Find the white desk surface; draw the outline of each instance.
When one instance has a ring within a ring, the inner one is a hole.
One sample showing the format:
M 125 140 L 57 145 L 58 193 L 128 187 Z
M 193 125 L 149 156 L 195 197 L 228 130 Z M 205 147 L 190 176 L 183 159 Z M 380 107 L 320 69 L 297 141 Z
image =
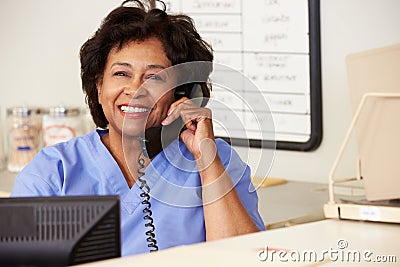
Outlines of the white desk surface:
M 371 222 L 349 221 L 330 219 L 290 227 L 277 229 L 216 241 L 186 246 L 177 247 L 153 253 L 114 259 L 80 265 L 87 267 L 163 266 L 202 266 L 241 266 L 280 265 L 284 264 L 282 260 L 287 260 L 286 264 L 300 266 L 400 266 L 400 226 L 396 224 L 391 224 Z M 271 262 L 271 250 L 266 261 L 262 261 L 258 258 L 265 259 L 265 254 L 258 254 L 266 247 L 275 249 L 273 260 Z M 301 262 L 293 262 L 290 257 L 296 252 L 302 255 L 306 252 L 306 260 Z M 282 255 L 279 259 L 278 252 L 282 250 L 288 250 L 286 256 Z M 332 251 L 331 257 L 326 253 L 323 262 L 322 260 L 324 251 Z M 385 259 L 392 262 L 373 262 L 377 259 Z M 315 252 L 316 257 L 310 258 L 311 251 Z M 339 246 L 348 244 L 344 248 Z M 357 255 L 361 255 L 359 259 Z

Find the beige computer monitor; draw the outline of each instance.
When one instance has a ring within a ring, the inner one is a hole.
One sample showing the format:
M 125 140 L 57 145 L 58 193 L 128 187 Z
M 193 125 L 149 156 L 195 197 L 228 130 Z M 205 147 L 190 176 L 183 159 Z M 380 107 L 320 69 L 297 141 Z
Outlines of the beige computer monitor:
M 396 199 L 400 198 L 400 98 L 390 98 L 386 97 L 369 99 L 365 104 L 355 128 L 357 138 L 358 150 L 361 165 L 360 169 L 364 182 L 366 199 L 372 201 L 379 200 Z M 347 75 L 353 111 L 355 112 L 359 104 L 362 97 L 365 93 L 391 93 L 400 94 L 400 44 L 396 44 L 388 47 L 379 48 L 348 55 L 346 59 L 347 69 Z

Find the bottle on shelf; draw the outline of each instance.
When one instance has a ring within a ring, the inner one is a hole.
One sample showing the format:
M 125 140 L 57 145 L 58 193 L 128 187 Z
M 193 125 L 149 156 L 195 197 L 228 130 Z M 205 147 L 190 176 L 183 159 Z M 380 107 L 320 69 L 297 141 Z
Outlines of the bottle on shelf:
M 7 108 L 8 147 L 8 162 L 7 167 L 10 172 L 19 172 L 28 164 L 37 153 L 41 147 L 41 110 L 36 108 L 24 107 Z
M 43 136 L 43 140 L 44 146 L 48 146 L 53 145 L 57 143 L 67 141 L 80 135 L 84 134 L 83 124 L 82 113 L 81 109 L 77 107 L 71 107 L 57 106 L 48 108 L 43 116 L 42 125 Z

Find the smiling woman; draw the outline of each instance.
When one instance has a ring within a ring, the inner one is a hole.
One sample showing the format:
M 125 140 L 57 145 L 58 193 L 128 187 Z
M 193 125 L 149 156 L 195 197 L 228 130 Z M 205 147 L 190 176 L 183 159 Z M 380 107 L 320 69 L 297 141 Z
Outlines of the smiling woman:
M 190 92 L 198 87 L 204 97 L 210 97 L 211 86 L 207 81 L 212 69 L 207 67 L 200 70 L 189 64 L 189 72 L 200 72 L 206 79 L 195 84 L 174 85 L 176 76 L 167 71 L 186 63 L 207 62 L 212 63 L 213 57 L 212 49 L 198 34 L 190 17 L 182 14 L 167 14 L 164 9 L 155 8 L 147 2 L 126 1 L 108 15 L 94 35 L 84 43 L 80 51 L 82 84 L 93 119 L 98 129 L 87 135 L 42 149 L 26 168 L 18 175 L 11 196 L 119 195 L 121 202 L 121 225 L 122 255 L 128 255 L 248 233 L 264 229 L 264 224 L 258 212 L 258 198 L 250 179 L 250 170 L 228 143 L 214 137 L 212 114 L 208 108 L 196 105 Z M 168 146 L 162 147 L 152 140 L 160 141 L 162 131 L 181 119 L 184 125 Z M 155 153 L 145 153 L 145 142 Z

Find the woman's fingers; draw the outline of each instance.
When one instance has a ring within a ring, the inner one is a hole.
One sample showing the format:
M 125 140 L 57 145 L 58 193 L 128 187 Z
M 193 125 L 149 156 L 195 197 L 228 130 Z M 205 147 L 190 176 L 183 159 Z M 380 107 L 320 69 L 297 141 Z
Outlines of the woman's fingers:
M 180 117 L 181 117 L 187 128 L 194 130 L 193 126 L 200 120 L 204 118 L 211 118 L 211 110 L 205 108 L 199 107 L 187 98 L 185 97 L 173 103 L 170 108 L 167 117 L 162 121 L 162 125 L 168 125 Z
M 187 102 L 191 102 L 189 98 L 185 97 L 184 97 L 180 98 L 180 99 L 176 101 L 171 104 L 169 110 L 167 114 L 169 115 L 170 114 L 174 111 L 176 107 L 183 103 Z
M 167 113 L 167 117 L 160 123 L 165 126 L 168 125 L 177 119 L 180 115 L 180 113 L 176 111 L 176 108 L 181 104 L 188 100 L 188 98 L 186 97 L 182 97 L 182 98 L 176 101 L 171 104 L 169 109 Z
M 202 150 L 207 152 L 209 150 L 204 146 L 200 144 L 211 141 L 214 145 L 214 139 L 215 139 L 213 131 L 212 118 L 212 113 L 210 109 L 198 106 L 190 100 L 186 98 L 187 99 L 181 99 L 177 101 L 172 104 L 167 117 L 162 121 L 162 125 L 168 125 L 180 117 L 181 117 L 186 127 L 187 128 L 180 132 L 180 137 L 186 146 L 196 159 L 200 159 L 202 154 Z

